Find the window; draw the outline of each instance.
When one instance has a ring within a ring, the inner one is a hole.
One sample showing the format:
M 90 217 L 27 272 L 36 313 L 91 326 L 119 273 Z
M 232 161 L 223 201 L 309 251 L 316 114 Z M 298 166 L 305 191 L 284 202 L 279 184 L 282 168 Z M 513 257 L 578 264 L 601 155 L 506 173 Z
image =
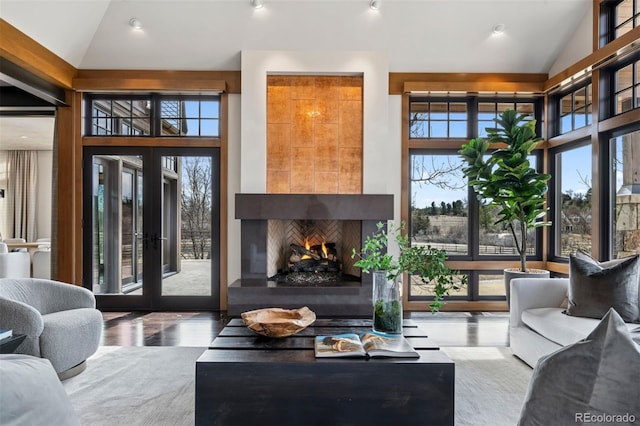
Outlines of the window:
M 99 95 L 93 94 L 86 97 L 87 112 L 85 119 L 85 132 L 91 136 L 135 136 L 220 137 L 220 96 L 173 96 L 153 94 L 136 96 L 118 95 Z
M 592 104 L 592 84 L 587 84 L 568 93 L 559 96 L 559 103 L 558 107 L 559 113 L 557 120 L 559 127 L 556 134 L 563 134 L 591 124 Z
M 214 100 L 190 99 L 162 99 L 161 105 L 162 135 L 171 136 L 198 136 L 219 137 L 219 102 Z
M 409 130 L 410 138 L 467 138 L 468 116 L 468 108 L 466 100 L 456 101 L 439 101 L 427 99 L 416 99 L 411 102 L 410 111 L 410 123 Z
M 640 220 L 637 215 L 640 210 L 640 182 L 638 178 L 640 174 L 640 131 L 635 131 L 611 139 L 612 163 L 611 185 L 613 189 L 612 193 L 613 217 L 612 230 L 613 238 L 611 254 L 611 258 L 620 258 L 640 252 Z
M 140 98 L 132 99 L 114 98 L 116 99 L 94 99 L 90 101 L 91 109 L 91 125 L 90 130 L 92 135 L 122 136 L 143 135 L 149 133 L 150 125 L 150 103 L 149 99 Z
M 496 224 L 499 218 L 500 207 L 480 204 L 479 209 L 479 256 L 518 256 L 516 245 L 508 223 L 504 223 Z M 534 230 L 527 230 L 527 255 L 535 255 L 537 251 L 537 232 Z M 537 158 L 533 155 L 529 157 L 529 162 L 532 168 L 537 169 Z M 519 231 L 515 232 L 519 235 Z
M 592 148 L 590 144 L 576 146 L 573 143 L 573 147 L 565 148 L 554 153 L 554 171 L 552 175 L 555 180 L 553 184 L 555 189 L 555 213 L 553 221 L 554 227 L 554 238 L 555 242 L 554 255 L 561 257 L 567 257 L 578 250 L 582 250 L 591 253 L 592 247 L 591 230 L 592 222 L 591 187 L 592 189 L 591 174 Z
M 605 45 L 627 33 L 640 24 L 640 0 L 603 0 L 601 4 L 600 14 L 601 18 L 600 37 L 600 47 L 604 47 Z
M 462 171 L 463 164 L 462 159 L 453 152 L 445 154 L 437 154 L 420 151 L 411 154 L 411 175 L 410 182 L 411 202 L 410 235 L 412 244 L 428 244 L 437 248 L 446 250 L 449 256 L 469 254 L 468 195 L 468 187 Z
M 640 61 L 635 61 L 619 69 L 614 72 L 614 114 L 618 114 L 640 107 Z
M 495 119 L 507 109 L 512 109 L 523 115 L 527 116 L 526 120 L 532 120 L 535 116 L 535 105 L 533 102 L 499 101 L 489 102 L 481 100 L 478 103 L 478 118 L 477 135 L 483 138 L 487 136 L 486 128 L 495 128 L 496 124 Z
M 537 119 L 537 134 L 541 134 L 542 99 L 523 97 L 471 96 L 464 98 L 434 98 L 421 96 L 409 98 L 409 118 L 408 125 L 410 141 L 409 160 L 409 232 L 412 244 L 426 244 L 445 250 L 449 259 L 460 261 L 489 260 L 517 260 L 518 256 L 513 239 L 508 231 L 494 224 L 497 218 L 497 211 L 489 207 L 481 207 L 472 193 L 462 171 L 464 164 L 455 147 L 475 137 L 486 137 L 485 127 L 496 127 L 495 119 L 507 109 L 514 109 L 529 120 Z M 468 285 L 456 292 L 454 298 L 466 300 L 503 300 L 505 293 L 503 276 L 497 271 L 472 271 L 459 271 L 468 277 Z M 423 285 L 412 277 L 409 286 L 409 301 L 432 300 L 433 290 Z M 528 249 L 531 259 L 541 259 L 540 230 L 529 233 L 531 243 Z M 430 138 L 463 138 L 464 142 L 444 141 L 448 149 L 430 147 Z M 537 153 L 529 159 L 533 167 L 542 163 Z

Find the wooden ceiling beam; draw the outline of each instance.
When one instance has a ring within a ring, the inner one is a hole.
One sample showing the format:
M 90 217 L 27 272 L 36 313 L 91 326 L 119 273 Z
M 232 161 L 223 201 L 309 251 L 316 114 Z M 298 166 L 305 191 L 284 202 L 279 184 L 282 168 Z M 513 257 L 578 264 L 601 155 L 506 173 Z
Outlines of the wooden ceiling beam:
M 54 85 L 67 89 L 72 88 L 72 82 L 77 73 L 77 69 L 31 38 L 26 35 L 0 17 L 0 57 L 4 58 L 40 78 Z

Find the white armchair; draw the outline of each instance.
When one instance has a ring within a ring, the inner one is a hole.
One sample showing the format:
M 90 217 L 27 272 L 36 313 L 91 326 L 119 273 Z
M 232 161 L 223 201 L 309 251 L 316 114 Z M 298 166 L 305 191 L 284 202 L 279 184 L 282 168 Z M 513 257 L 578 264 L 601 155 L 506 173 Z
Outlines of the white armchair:
M 6 244 L 0 241 L 0 278 L 26 278 L 30 277 L 31 263 L 31 258 L 28 252 L 24 251 L 13 252 L 9 252 Z

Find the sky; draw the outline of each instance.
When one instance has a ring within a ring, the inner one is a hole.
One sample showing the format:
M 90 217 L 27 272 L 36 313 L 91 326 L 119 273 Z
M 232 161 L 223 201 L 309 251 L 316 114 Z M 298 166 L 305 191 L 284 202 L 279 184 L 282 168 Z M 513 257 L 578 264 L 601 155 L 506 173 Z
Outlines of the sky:
M 589 188 L 585 185 L 580 176 L 587 180 L 591 180 L 591 155 L 590 146 L 585 146 L 571 151 L 562 155 L 563 170 L 562 175 L 562 190 L 566 193 L 569 189 L 576 193 L 586 193 Z M 429 207 L 433 201 L 438 205 L 443 201 L 447 204 L 457 200 L 462 200 L 466 202 L 468 197 L 466 182 L 460 170 L 452 176 L 447 181 L 453 183 L 457 187 L 462 189 L 440 188 L 434 185 L 428 184 L 419 185 L 414 183 L 411 188 L 412 195 L 415 202 L 415 206 L 419 208 Z M 447 167 L 449 163 L 456 164 L 462 160 L 456 155 L 437 156 L 433 165 L 429 159 L 425 163 L 426 169 L 431 173 L 439 167 Z

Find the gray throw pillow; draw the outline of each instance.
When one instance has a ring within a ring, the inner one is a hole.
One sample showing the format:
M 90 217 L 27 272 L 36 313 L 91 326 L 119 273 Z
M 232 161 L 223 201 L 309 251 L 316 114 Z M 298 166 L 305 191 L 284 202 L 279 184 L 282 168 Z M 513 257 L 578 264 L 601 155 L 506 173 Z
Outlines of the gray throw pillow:
M 518 425 L 523 426 L 572 425 L 589 424 L 633 424 L 640 419 L 640 347 L 632 341 L 625 324 L 617 313 L 612 308 L 585 339 L 561 349 L 540 359 L 531 378 Z
M 640 255 L 636 255 L 606 262 L 599 262 L 583 252 L 570 255 L 570 266 L 567 314 L 573 316 L 585 317 L 601 319 L 610 308 L 614 308 L 625 322 L 640 322 L 638 295 L 640 280 Z
M 80 425 L 79 419 L 66 392 L 49 360 L 21 354 L 6 354 L 0 356 L 0 424 L 4 426 L 15 425 L 58 425 L 71 426 Z

